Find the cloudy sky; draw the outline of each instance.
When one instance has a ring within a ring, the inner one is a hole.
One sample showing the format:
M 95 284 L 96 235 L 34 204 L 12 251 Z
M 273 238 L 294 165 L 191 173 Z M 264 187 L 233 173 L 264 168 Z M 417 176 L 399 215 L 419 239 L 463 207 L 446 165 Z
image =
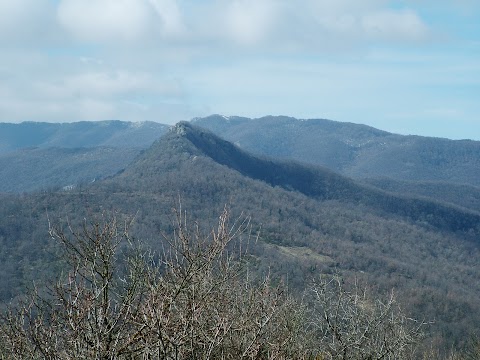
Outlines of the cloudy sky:
M 170 124 L 183 120 L 215 113 L 253 117 L 268 115 L 287 115 L 299 118 L 322 118 L 366 124 L 392 132 L 446 137 L 480 139 L 480 1 L 475 0 L 85 0 L 0 0 L 0 122 L 36 121 L 65 122 L 84 120 L 118 119 L 134 121 L 151 120 Z

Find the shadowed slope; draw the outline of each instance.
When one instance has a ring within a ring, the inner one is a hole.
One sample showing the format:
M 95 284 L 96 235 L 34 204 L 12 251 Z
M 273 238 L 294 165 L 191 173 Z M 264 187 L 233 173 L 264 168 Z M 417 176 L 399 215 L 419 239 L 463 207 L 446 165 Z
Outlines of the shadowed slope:
M 194 124 L 209 129 L 215 133 L 249 151 L 278 158 L 286 158 L 324 166 L 348 176 L 356 178 L 388 177 L 399 180 L 422 181 L 441 181 L 480 186 L 480 142 L 468 140 L 453 140 L 416 136 L 406 136 L 394 134 L 363 125 L 319 119 L 300 120 L 283 116 L 268 116 L 257 119 L 213 115 L 208 117 L 193 119 Z
M 480 223 L 480 215 L 474 212 L 439 203 L 425 199 L 402 197 L 360 184 L 351 179 L 334 173 L 327 169 L 310 165 L 257 157 L 220 138 L 214 134 L 186 122 L 182 122 L 176 125 L 168 135 L 160 140 L 133 164 L 130 170 L 131 175 L 143 174 L 153 170 L 153 174 L 162 173 L 165 169 L 155 169 L 155 162 L 164 162 L 169 152 L 181 150 L 182 158 L 187 159 L 193 156 L 204 156 L 216 163 L 223 165 L 249 178 L 262 181 L 273 187 L 280 187 L 290 191 L 296 191 L 308 197 L 318 200 L 333 200 L 369 206 L 373 210 L 389 213 L 396 216 L 407 217 L 414 221 L 426 222 L 433 226 L 450 231 L 466 231 L 470 229 L 478 230 Z M 166 167 L 165 163 L 156 166 Z M 147 163 L 147 168 L 141 166 Z

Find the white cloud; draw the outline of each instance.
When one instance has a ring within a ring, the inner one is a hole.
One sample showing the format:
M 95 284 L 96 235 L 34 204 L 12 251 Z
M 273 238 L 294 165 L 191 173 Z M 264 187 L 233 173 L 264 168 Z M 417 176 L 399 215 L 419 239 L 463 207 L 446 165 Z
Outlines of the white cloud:
M 347 12 L 354 13 L 369 11 L 373 9 L 376 9 L 387 6 L 389 1 L 387 0 L 364 0 L 360 1 L 354 0 L 302 0 L 307 4 L 318 11 L 332 14 L 339 13 L 343 13 Z
M 185 29 L 181 12 L 176 0 L 61 0 L 57 10 L 58 21 L 74 38 L 84 42 L 99 43 L 105 45 L 116 45 L 129 46 L 153 42 L 159 39 L 177 38 L 184 35 Z
M 100 41 L 133 41 L 145 34 L 147 25 L 149 21 L 149 14 L 148 9 L 143 1 L 133 0 L 62 0 L 58 8 L 58 18 L 60 23 L 79 40 L 95 42 Z
M 254 45 L 264 41 L 268 38 L 276 22 L 279 10 L 277 3 L 270 0 L 233 0 L 226 9 L 226 13 L 224 19 L 224 24 L 233 40 L 241 44 L 250 45 Z
M 156 96 L 166 98 L 181 98 L 185 95 L 181 84 L 175 79 L 171 79 L 165 76 L 120 70 L 115 72 L 99 71 L 89 71 L 79 72 L 75 74 L 65 74 L 54 79 L 44 79 L 31 83 L 29 87 L 30 92 L 43 101 L 48 102 L 71 102 L 74 100 L 82 100 L 88 104 L 91 99 L 96 99 L 101 102 L 115 103 L 121 101 L 132 104 L 142 104 L 136 100 L 136 98 Z
M 134 74 L 123 71 L 118 71 L 114 73 L 100 72 L 90 72 L 69 76 L 65 81 L 64 85 L 71 93 L 84 96 L 88 94 L 92 96 L 113 96 L 119 94 L 129 93 L 137 91 L 146 90 L 151 87 L 149 77 L 145 74 Z
M 54 16 L 54 7 L 50 0 L 0 0 L 0 44 L 6 44 L 17 47 L 27 44 L 30 46 L 36 43 L 35 45 L 43 45 L 53 37 L 55 21 Z
M 361 22 L 364 31 L 369 38 L 394 41 L 396 40 L 415 41 L 422 41 L 426 39 L 429 31 L 427 26 L 416 13 L 411 10 L 402 10 L 398 11 L 386 10 L 370 13 L 362 17 Z
M 402 2 L 389 0 L 60 0 L 0 0 L 0 121 L 40 120 L 63 121 L 86 119 L 118 118 L 126 120 L 155 120 L 171 122 L 213 112 L 261 116 L 267 113 L 283 113 L 295 116 L 323 116 L 349 121 L 378 118 L 407 107 L 421 116 L 441 116 L 434 112 L 429 114 L 422 110 L 448 108 L 463 110 L 466 117 L 478 113 L 477 99 L 468 95 L 478 89 L 477 44 L 472 41 L 462 59 L 462 44 L 433 53 L 433 47 L 417 46 L 443 30 L 455 32 L 462 11 L 478 13 L 480 3 L 475 0 L 407 0 Z M 450 14 L 455 18 L 446 25 L 435 17 L 435 13 Z M 464 103 L 446 104 L 455 96 L 467 97 Z M 458 34 L 462 38 L 467 28 L 464 22 Z M 474 29 L 474 18 L 468 17 L 469 29 Z M 434 46 L 445 46 L 445 42 L 437 41 Z M 445 111 L 445 117 L 456 115 Z M 451 43 L 458 40 L 452 35 Z M 464 90 L 454 93 L 453 88 Z
M 169 102 L 181 104 L 186 109 L 180 110 L 181 106 L 173 107 L 178 115 L 173 116 L 172 105 L 167 106 L 171 121 L 179 121 L 178 114 L 189 114 L 181 119 L 187 119 L 196 115 L 189 107 L 185 100 L 185 90 L 181 81 L 171 74 L 153 68 L 140 70 L 137 63 L 125 64 L 112 63 L 112 57 L 100 58 L 79 57 L 63 54 L 51 56 L 47 55 L 39 56 L 33 52 L 19 51 L 14 53 L 9 51 L 6 56 L 0 57 L 0 121 L 15 121 L 29 120 L 52 121 L 96 120 L 111 118 L 130 120 L 155 120 L 157 116 L 164 113 L 165 107 L 162 103 Z
M 239 45 L 238 52 L 247 47 L 259 49 L 263 52 L 291 49 L 310 52 L 322 49 L 319 45 L 338 42 L 350 43 L 375 40 L 398 42 L 423 40 L 428 32 L 428 27 L 417 13 L 410 9 L 395 10 L 388 7 L 388 0 L 299 0 L 294 2 L 285 0 L 209 0 L 200 2 L 172 0 L 60 0 L 57 13 L 59 23 L 76 38 L 84 42 L 101 43 L 105 45 L 121 43 L 122 47 L 145 43 L 160 45 L 168 50 L 169 46 L 193 47 L 197 52 L 200 47 L 211 53 L 230 51 Z
M 303 9 L 304 16 L 311 16 L 317 27 L 317 31 L 323 34 L 324 40 L 350 41 L 352 43 L 361 43 L 365 41 L 386 41 L 391 43 L 404 42 L 416 42 L 426 40 L 429 32 L 428 26 L 414 10 L 406 8 L 400 9 L 392 9 L 388 7 L 388 1 L 376 0 L 355 1 L 349 0 L 313 0 L 309 2 L 310 12 Z
M 173 25 L 172 29 L 181 29 L 182 37 L 176 39 L 175 48 L 189 49 L 191 56 L 230 56 L 236 54 L 241 56 L 253 52 L 264 55 L 275 54 L 317 54 L 332 53 L 367 46 L 375 42 L 390 43 L 415 43 L 426 38 L 428 27 L 418 13 L 411 9 L 390 9 L 388 0 L 300 0 L 296 1 L 284 0 L 210 0 L 198 2 L 189 1 L 177 2 L 173 0 L 163 0 L 174 5 L 174 11 L 165 11 Z
M 184 35 L 186 30 L 183 21 L 183 16 L 176 0 L 148 0 L 161 20 L 161 24 L 163 33 L 168 36 L 173 36 Z
M 32 83 L 31 86 L 32 91 L 37 92 L 41 98 L 53 101 L 64 101 L 73 98 L 85 98 L 90 97 L 111 99 L 121 95 L 126 95 L 142 91 L 146 91 L 148 87 L 148 80 L 146 76 L 142 74 L 132 74 L 125 72 L 108 73 L 104 72 L 83 72 L 77 74 L 60 76 L 54 79 L 44 79 Z
M 7 29 L 15 26 L 17 21 L 23 19 L 30 17 L 31 9 L 31 5 L 34 5 L 34 2 L 22 0 L 16 1 L 4 0 L 0 0 L 0 25 L 2 29 Z

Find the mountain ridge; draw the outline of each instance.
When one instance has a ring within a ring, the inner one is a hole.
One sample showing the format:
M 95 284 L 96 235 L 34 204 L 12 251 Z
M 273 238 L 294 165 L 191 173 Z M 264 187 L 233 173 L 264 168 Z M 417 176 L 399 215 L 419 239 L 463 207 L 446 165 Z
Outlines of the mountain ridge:
M 202 155 L 247 177 L 264 182 L 273 187 L 278 186 L 290 191 L 295 191 L 318 200 L 337 200 L 366 205 L 381 211 L 394 213 L 400 216 L 406 216 L 416 221 L 425 221 L 435 226 L 453 231 L 465 231 L 469 229 L 480 230 L 480 213 L 470 210 L 421 198 L 402 196 L 393 193 L 389 193 L 372 186 L 367 186 L 344 176 L 337 174 L 326 168 L 313 165 L 256 156 L 221 138 L 209 131 L 198 127 L 188 122 L 180 122 L 165 136 L 152 145 L 137 161 L 142 164 L 154 164 L 153 154 L 161 154 L 169 151 L 161 147 L 170 142 L 169 148 L 181 148 L 186 158 Z M 148 173 L 151 169 L 138 170 L 138 165 L 134 161 L 131 166 L 134 170 L 127 169 L 126 174 Z M 162 172 L 154 169 L 153 173 Z M 187 140 L 174 142 L 179 139 Z
M 0 192 L 19 193 L 74 186 L 113 175 L 120 171 L 144 149 L 147 148 L 167 131 L 168 125 L 151 122 L 134 123 L 115 120 L 94 122 L 56 123 L 25 122 L 18 124 L 0 123 L 0 179 Z
M 238 146 L 255 154 L 323 166 L 333 171 L 355 179 L 389 178 L 399 181 L 439 182 L 480 187 L 480 142 L 465 140 L 452 140 L 393 134 L 364 125 L 321 119 L 300 120 L 286 116 L 251 119 L 245 117 L 212 115 L 208 117 L 191 119 L 191 123 L 210 130 Z M 40 190 L 45 188 L 69 185 L 43 170 L 48 168 L 48 162 L 29 175 L 27 170 L 15 170 L 15 164 L 42 162 L 41 151 L 47 159 L 55 152 L 61 163 L 67 164 L 78 160 L 69 157 L 70 151 L 62 153 L 51 148 L 89 148 L 100 147 L 122 149 L 123 164 L 119 159 L 103 157 L 105 164 L 101 166 L 106 171 L 96 172 L 88 162 L 84 171 L 77 165 L 78 181 L 69 175 L 69 183 L 82 182 L 85 178 L 110 176 L 121 170 L 141 151 L 147 148 L 157 139 L 167 132 L 169 126 L 151 122 L 135 123 L 111 121 L 67 123 L 62 124 L 25 122 L 20 124 L 0 123 L 0 162 L 13 167 L 1 175 L 9 186 L 0 185 L 0 191 L 16 192 Z M 451 196 L 443 197 L 441 191 L 429 191 L 426 195 L 437 194 L 439 199 L 462 205 L 462 201 L 451 201 Z M 28 177 L 46 179 L 36 188 L 34 182 L 25 181 Z M 22 179 L 15 175 L 20 172 L 26 174 Z M 66 175 L 69 170 L 58 168 L 58 175 L 64 170 Z M 472 203 L 466 207 L 478 210 Z M 397 187 L 391 186 L 389 190 L 396 191 Z M 110 168 L 107 164 L 117 164 Z
M 350 280 L 363 279 L 380 291 L 387 292 L 395 287 L 400 303 L 405 305 L 412 316 L 421 319 L 435 319 L 436 335 L 451 340 L 459 341 L 480 322 L 479 246 L 478 241 L 478 214 L 429 201 L 398 197 L 372 187 L 366 187 L 324 168 L 255 156 L 207 131 L 189 123 L 181 123 L 159 139 L 116 175 L 66 191 L 56 191 L 0 197 L 0 261 L 3 271 L 0 275 L 0 295 L 4 299 L 15 293 L 22 283 L 46 271 L 54 271 L 60 267 L 47 255 L 56 249 L 48 243 L 47 211 L 48 219 L 67 218 L 69 225 L 83 224 L 85 219 L 100 218 L 110 213 L 135 219 L 133 229 L 135 238 L 144 240 L 155 252 L 162 252 L 162 234 L 171 231 L 171 207 L 185 209 L 193 228 L 197 224 L 214 224 L 227 203 L 232 213 L 251 217 L 252 234 L 258 234 L 256 245 L 252 250 L 251 271 L 270 274 L 280 281 L 287 281 L 293 292 L 300 291 L 312 277 L 335 272 Z M 291 169 L 301 170 L 298 181 L 281 175 Z M 263 172 L 276 169 L 279 177 L 268 178 Z M 304 170 L 312 177 L 301 176 Z
M 285 158 L 325 166 L 330 169 L 356 179 L 378 177 L 389 177 L 396 180 L 423 181 L 443 181 L 480 186 L 480 142 L 471 140 L 453 140 L 412 135 L 399 135 L 380 130 L 364 125 L 337 122 L 319 119 L 301 120 L 284 116 L 275 117 L 271 116 L 256 119 L 240 118 L 237 122 L 236 118 L 228 120 L 218 114 L 207 117 L 194 119 L 193 123 L 212 131 L 247 150 L 260 154 L 281 158 Z
M 0 154 L 25 148 L 49 148 L 53 147 L 76 148 L 81 148 L 101 146 L 118 147 L 132 147 L 145 148 L 166 132 L 168 125 L 148 121 L 139 123 L 116 120 L 105 120 L 93 122 L 84 121 L 68 123 L 24 122 L 16 124 L 10 123 L 0 123 Z

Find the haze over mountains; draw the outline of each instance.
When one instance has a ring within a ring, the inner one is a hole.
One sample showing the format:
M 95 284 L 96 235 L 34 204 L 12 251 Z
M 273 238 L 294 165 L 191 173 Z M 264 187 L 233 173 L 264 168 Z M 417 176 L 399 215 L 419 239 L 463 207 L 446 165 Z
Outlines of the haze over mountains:
M 135 236 L 157 250 L 161 248 L 161 233 L 170 229 L 169 211 L 180 198 L 191 219 L 197 219 L 204 224 L 213 223 L 225 204 L 229 204 L 234 214 L 247 214 L 252 216 L 253 231 L 259 231 L 259 241 L 253 249 L 252 271 L 269 272 L 287 280 L 292 290 L 301 289 L 313 275 L 339 271 L 346 278 L 360 278 L 372 283 L 379 292 L 394 289 L 402 303 L 416 318 L 436 320 L 431 333 L 445 341 L 461 341 L 462 337 L 473 331 L 480 320 L 479 248 L 480 216 L 472 201 L 469 209 L 430 198 L 419 198 L 405 193 L 396 195 L 316 165 L 276 159 L 249 152 L 196 125 L 183 121 L 173 127 L 146 149 L 137 153 L 117 174 L 78 187 L 58 191 L 36 192 L 20 196 L 4 194 L 0 200 L 0 278 L 1 300 L 5 301 L 21 292 L 23 286 L 33 279 L 55 273 L 62 265 L 55 260 L 55 247 L 49 242 L 47 234 L 48 219 L 68 218 L 70 225 L 107 211 L 115 211 L 118 215 L 135 216 Z M 274 144 L 268 130 L 276 130 L 270 126 L 261 133 Z M 369 128 L 364 128 L 364 139 L 371 132 L 383 133 Z M 104 147 L 91 148 L 101 152 Z

